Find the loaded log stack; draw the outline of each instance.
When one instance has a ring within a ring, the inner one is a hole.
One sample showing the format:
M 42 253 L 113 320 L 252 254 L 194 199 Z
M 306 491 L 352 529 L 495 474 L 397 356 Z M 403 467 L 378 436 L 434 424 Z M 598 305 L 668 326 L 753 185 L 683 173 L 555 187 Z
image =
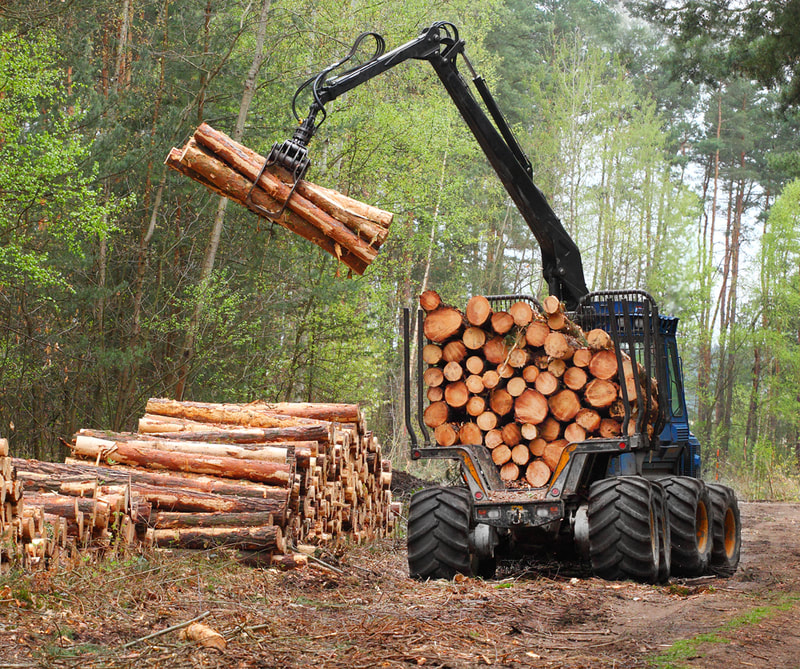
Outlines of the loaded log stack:
M 632 415 L 624 426 L 625 408 L 621 391 L 618 358 L 609 334 L 600 328 L 585 332 L 568 318 L 560 301 L 552 295 L 544 299 L 541 312 L 526 301 L 515 302 L 505 311 L 494 311 L 487 297 L 473 296 L 463 310 L 444 304 L 436 291 L 426 291 L 419 297 L 424 314 L 423 330 L 428 342 L 420 353 L 427 366 L 423 378 L 429 403 L 423 417 L 439 446 L 481 445 L 488 449 L 502 479 L 511 487 L 523 486 L 540 487 L 547 485 L 568 444 L 597 437 L 610 438 L 636 430 L 637 388 L 646 388 L 645 383 L 652 383 L 644 425 L 651 434 L 657 414 L 657 387 L 624 352 L 619 352 Z
M 140 542 L 157 547 L 199 548 L 228 547 L 244 562 L 293 566 L 304 563 L 304 557 L 293 553 L 293 548 L 341 540 L 361 542 L 391 533 L 398 508 L 391 500 L 391 463 L 382 457 L 380 443 L 367 428 L 357 405 L 284 403 L 212 404 L 151 399 L 135 433 L 114 433 L 81 429 L 69 444 L 73 454 L 63 464 L 9 458 L 16 473 L 25 509 L 59 528 L 58 539 L 78 549 Z
M 204 123 L 200 125 L 184 147 L 172 149 L 165 162 L 168 166 L 202 184 L 209 189 L 246 207 L 258 215 L 273 221 L 310 241 L 335 257 L 352 271 L 361 275 L 373 260 L 388 234 L 393 214 L 305 180 L 299 181 L 293 191 L 294 177 L 276 164 L 266 164 L 265 158 Z

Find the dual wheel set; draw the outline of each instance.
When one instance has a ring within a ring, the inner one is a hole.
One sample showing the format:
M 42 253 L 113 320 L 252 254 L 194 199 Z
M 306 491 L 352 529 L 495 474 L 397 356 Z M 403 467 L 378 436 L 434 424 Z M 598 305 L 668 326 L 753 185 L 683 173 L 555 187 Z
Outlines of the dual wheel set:
M 652 583 L 666 581 L 671 575 L 693 577 L 711 573 L 726 577 L 733 574 L 739 562 L 741 543 L 740 513 L 734 492 L 729 487 L 688 477 L 672 476 L 652 481 L 636 475 L 599 480 L 591 485 L 587 503 L 579 506 L 572 520 L 573 535 L 577 547 L 587 556 L 596 575 L 607 580 L 629 579 Z M 476 554 L 471 496 L 466 488 L 441 487 L 422 490 L 412 497 L 409 516 L 407 545 L 410 577 L 421 579 L 452 578 L 457 574 L 491 577 L 494 571 L 494 555 Z

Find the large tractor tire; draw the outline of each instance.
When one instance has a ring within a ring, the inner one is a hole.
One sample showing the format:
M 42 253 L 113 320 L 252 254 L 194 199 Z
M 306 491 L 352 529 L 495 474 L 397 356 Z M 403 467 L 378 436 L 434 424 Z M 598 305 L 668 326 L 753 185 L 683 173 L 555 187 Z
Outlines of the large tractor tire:
M 667 496 L 663 488 L 659 483 L 653 482 L 653 486 L 654 504 L 658 521 L 659 547 L 659 566 L 657 580 L 660 584 L 668 581 L 671 574 L 671 527 L 669 521 L 669 514 L 666 501 Z
M 426 488 L 414 494 L 411 500 L 409 513 L 407 543 L 409 575 L 417 580 L 436 579 L 451 579 L 457 574 L 472 575 L 472 562 L 470 552 L 469 535 L 472 499 L 467 488 L 447 487 Z
M 636 476 L 610 478 L 595 482 L 591 487 L 588 504 L 588 534 L 590 559 L 594 573 L 607 580 L 629 579 L 651 583 L 655 582 L 659 575 L 659 502 L 652 483 L 643 478 Z
M 740 557 L 741 545 L 741 522 L 738 504 L 734 491 L 729 487 L 718 484 L 705 484 L 708 490 L 713 511 L 712 526 L 713 545 L 710 561 L 710 570 L 714 573 L 721 576 L 731 576 L 737 569 Z
M 671 535 L 671 567 L 673 574 L 689 577 L 697 577 L 707 572 L 710 561 L 713 543 L 712 530 L 712 520 L 713 514 L 708 491 L 704 483 L 700 480 L 688 477 L 674 476 L 662 478 L 658 481 L 663 487 L 666 493 Z

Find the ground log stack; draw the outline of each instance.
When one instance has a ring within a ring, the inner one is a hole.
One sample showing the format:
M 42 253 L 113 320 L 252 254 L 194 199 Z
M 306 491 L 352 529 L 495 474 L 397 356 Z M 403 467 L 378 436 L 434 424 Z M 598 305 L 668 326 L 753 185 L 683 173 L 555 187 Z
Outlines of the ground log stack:
M 433 429 L 435 442 L 440 446 L 481 445 L 489 450 L 502 478 L 509 486 L 546 486 L 569 443 L 594 438 L 610 438 L 636 430 L 636 387 L 646 388 L 647 376 L 624 352 L 620 352 L 627 394 L 633 410 L 628 425 L 622 425 L 625 415 L 617 355 L 610 336 L 602 329 L 585 332 L 568 318 L 560 301 L 552 295 L 545 299 L 540 312 L 524 301 L 513 304 L 506 311 L 494 311 L 487 297 L 472 296 L 464 311 L 443 303 L 436 291 L 426 291 L 419 297 L 424 314 L 423 331 L 428 341 L 421 354 L 428 366 L 422 375 L 429 403 L 423 414 L 424 423 Z M 651 433 L 657 416 L 657 389 L 653 383 L 643 429 Z
M 173 148 L 165 161 L 168 166 L 202 184 L 211 190 L 245 206 L 259 215 L 274 221 L 315 244 L 338 259 L 355 273 L 362 274 L 375 257 L 388 234 L 393 215 L 332 190 L 301 179 L 292 194 L 293 177 L 276 164 L 265 165 L 265 158 L 204 123 L 199 126 L 187 144 L 181 148 Z
M 205 549 L 223 546 L 232 550 L 242 562 L 293 567 L 305 564 L 306 556 L 293 552 L 296 547 L 344 540 L 362 542 L 391 533 L 399 507 L 391 498 L 391 466 L 356 405 L 295 403 L 209 404 L 151 398 L 136 434 L 80 430 L 69 444 L 73 454 L 62 464 L 2 457 L 4 501 L 0 527 L 12 545 L 40 560 L 53 557 L 60 549 L 81 550 L 142 543 L 156 547 Z

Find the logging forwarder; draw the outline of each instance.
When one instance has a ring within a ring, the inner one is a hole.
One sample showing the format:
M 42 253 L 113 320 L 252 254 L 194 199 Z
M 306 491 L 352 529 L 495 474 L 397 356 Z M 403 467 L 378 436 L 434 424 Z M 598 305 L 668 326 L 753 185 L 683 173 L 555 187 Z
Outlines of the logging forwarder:
M 690 429 L 677 341 L 677 318 L 661 315 L 653 297 L 641 290 L 589 291 L 585 280 L 580 251 L 535 183 L 530 164 L 483 79 L 475 71 L 465 53 L 465 43 L 454 24 L 438 21 L 404 44 L 386 53 L 384 38 L 372 32 L 360 35 L 347 55 L 301 84 L 291 104 L 300 124 L 292 138 L 274 146 L 268 160 L 283 165 L 301 179 L 310 164 L 307 146 L 325 118 L 325 106 L 347 91 L 408 60 L 429 62 L 540 246 L 543 272 L 550 294 L 565 304 L 570 319 L 585 330 L 599 328 L 609 333 L 619 362 L 618 369 L 624 424 L 632 426 L 614 438 L 594 438 L 568 443 L 547 484 L 540 487 L 510 487 L 501 477 L 485 445 L 456 443 L 446 448 L 432 442 L 422 418 L 422 355 L 413 373 L 410 367 L 412 346 L 423 347 L 422 311 L 404 309 L 405 416 L 413 458 L 453 459 L 461 465 L 463 485 L 431 488 L 416 493 L 411 500 L 407 540 L 409 573 L 414 579 L 451 578 L 456 574 L 492 577 L 498 559 L 520 556 L 564 542 L 574 545 L 599 577 L 654 582 L 667 580 L 671 575 L 696 576 L 711 573 L 727 577 L 736 570 L 740 557 L 741 529 L 738 505 L 732 488 L 700 480 L 700 445 Z M 498 312 L 521 300 L 541 309 L 532 296 L 489 296 L 492 307 Z M 622 361 L 625 355 L 640 372 L 627 393 Z M 298 98 L 305 90 L 313 97 L 308 115 L 301 120 L 297 112 Z M 365 42 L 374 43 L 374 52 L 363 64 L 350 65 Z M 643 419 L 651 402 L 658 407 L 655 420 L 646 424 Z M 412 317 L 420 319 L 417 342 L 410 342 Z M 412 412 L 412 376 L 416 376 L 416 407 Z M 472 85 L 458 70 L 462 63 Z

